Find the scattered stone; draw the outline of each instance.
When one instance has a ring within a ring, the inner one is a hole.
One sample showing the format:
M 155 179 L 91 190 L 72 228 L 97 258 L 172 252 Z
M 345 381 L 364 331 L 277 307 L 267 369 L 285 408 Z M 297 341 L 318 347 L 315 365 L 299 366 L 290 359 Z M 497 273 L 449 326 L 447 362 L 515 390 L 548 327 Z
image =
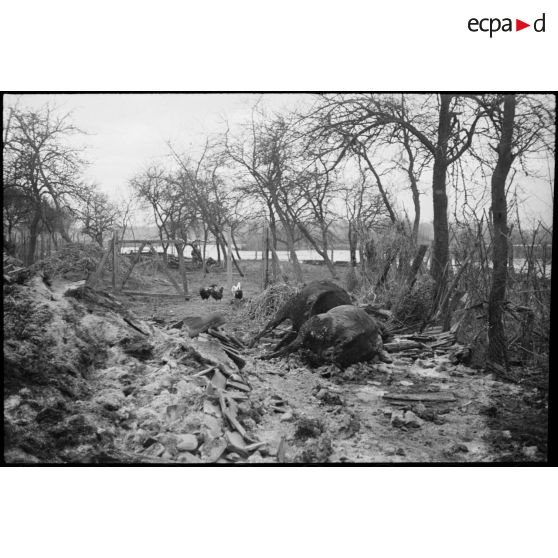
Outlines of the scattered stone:
M 203 419 L 203 424 L 207 429 L 209 433 L 212 437 L 216 437 L 220 435 L 222 431 L 222 420 L 212 415 L 206 414 Z
M 390 368 L 384 363 L 382 362 L 376 365 L 376 370 L 378 373 L 389 374 L 390 372 Z
M 61 408 L 47 407 L 40 411 L 36 416 L 35 420 L 39 423 L 58 423 L 63 419 L 65 415 L 65 411 Z
M 414 382 L 405 380 L 401 380 L 399 383 L 400 385 L 408 387 L 414 385 Z
M 148 456 L 158 457 L 162 456 L 165 451 L 165 446 L 161 443 L 156 441 L 153 443 L 151 443 L 143 453 Z
M 280 421 L 281 422 L 289 422 L 293 420 L 294 419 L 294 415 L 291 409 L 281 416 Z
M 181 463 L 194 464 L 199 464 L 204 462 L 200 459 L 200 458 L 189 452 L 180 452 L 177 458 L 177 462 Z
M 512 435 L 510 431 L 509 430 L 505 430 L 503 431 L 502 432 L 502 437 L 506 439 L 511 439 L 512 437 Z
M 411 407 L 411 410 L 420 417 L 423 418 L 422 415 L 427 412 L 427 408 L 424 404 L 419 402 Z
M 436 363 L 431 361 L 421 360 L 423 359 L 417 359 L 414 364 L 422 368 L 434 368 L 436 365 Z
M 187 452 L 196 450 L 198 446 L 198 441 L 196 436 L 192 434 L 181 434 L 176 436 L 177 444 L 176 442 L 176 447 L 178 451 L 185 451 Z
M 166 407 L 166 415 L 169 421 L 173 422 L 183 417 L 186 413 L 188 409 L 186 405 L 171 405 Z
M 224 437 L 220 437 L 206 440 L 200 448 L 200 452 L 202 460 L 207 463 L 216 463 L 223 454 L 227 448 L 227 442 Z
M 420 428 L 424 421 L 411 411 L 405 411 L 397 410 L 392 413 L 390 422 L 392 426 L 397 427 L 403 427 Z
M 299 440 L 307 440 L 310 438 L 317 438 L 323 431 L 323 424 L 317 419 L 309 418 L 305 417 L 301 417 L 297 422 L 294 437 Z
M 247 460 L 247 463 L 254 463 L 252 464 L 264 463 L 264 459 L 259 451 L 257 451 L 250 455 Z
M 4 401 L 4 410 L 10 412 L 16 409 L 21 403 L 21 397 L 18 395 L 13 395 L 9 397 Z
M 522 448 L 522 452 L 526 457 L 530 458 L 534 458 L 536 455 L 538 451 L 538 447 L 536 446 L 528 446 Z
M 316 440 L 308 440 L 304 448 L 295 460 L 296 462 L 307 463 L 324 463 L 333 452 L 331 440 L 328 436 L 322 435 Z
M 405 456 L 406 454 L 406 453 L 403 448 L 397 448 L 396 452 L 395 453 L 400 456 Z

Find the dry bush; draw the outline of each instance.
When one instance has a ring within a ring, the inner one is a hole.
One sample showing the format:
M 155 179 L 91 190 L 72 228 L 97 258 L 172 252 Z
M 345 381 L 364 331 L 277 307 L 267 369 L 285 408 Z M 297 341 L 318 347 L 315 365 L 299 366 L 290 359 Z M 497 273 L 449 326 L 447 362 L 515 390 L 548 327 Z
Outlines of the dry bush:
M 344 285 L 347 292 L 352 293 L 358 290 L 362 283 L 361 279 L 357 276 L 356 269 L 353 265 L 349 265 L 346 272 L 344 279 Z
M 285 303 L 288 300 L 299 292 L 298 288 L 285 283 L 277 283 L 271 285 L 261 293 L 248 300 L 243 310 L 243 315 L 248 319 L 260 321 L 264 319 L 268 319 L 275 315 L 277 312 Z
M 435 282 L 430 276 L 425 274 L 417 277 L 417 280 L 409 292 L 406 281 L 402 281 L 397 284 L 397 288 L 392 288 L 387 294 L 387 299 L 386 306 L 393 308 L 394 318 L 398 321 L 408 326 L 418 324 L 422 324 L 428 317 L 432 310 L 435 288 Z
M 63 246 L 56 252 L 49 257 L 33 264 L 30 269 L 34 272 L 41 272 L 50 278 L 54 278 L 61 277 L 65 279 L 74 280 L 86 279 L 91 273 L 95 271 L 102 257 L 103 251 L 98 245 L 94 244 L 71 243 Z

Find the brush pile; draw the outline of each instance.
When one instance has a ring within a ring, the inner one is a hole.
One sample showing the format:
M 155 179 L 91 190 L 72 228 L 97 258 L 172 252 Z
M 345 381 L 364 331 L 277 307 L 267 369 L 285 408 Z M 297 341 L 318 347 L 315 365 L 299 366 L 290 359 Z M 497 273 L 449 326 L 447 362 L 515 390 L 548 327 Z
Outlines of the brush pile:
M 285 283 L 277 283 L 270 286 L 259 294 L 249 299 L 243 311 L 247 318 L 252 319 L 261 320 L 268 319 L 273 316 L 293 297 L 300 292 L 298 288 Z

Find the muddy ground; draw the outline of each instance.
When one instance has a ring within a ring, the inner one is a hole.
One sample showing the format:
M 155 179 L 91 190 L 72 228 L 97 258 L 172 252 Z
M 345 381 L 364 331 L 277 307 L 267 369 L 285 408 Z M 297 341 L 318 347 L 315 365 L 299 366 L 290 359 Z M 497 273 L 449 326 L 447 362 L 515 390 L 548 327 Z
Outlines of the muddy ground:
M 223 416 L 205 375 L 198 375 L 208 363 L 198 357 L 211 340 L 206 335 L 190 340 L 180 329 L 168 330 L 168 325 L 186 316 L 203 316 L 218 310 L 228 319 L 222 330 L 248 342 L 265 320 L 247 317 L 245 301 L 232 303 L 227 293 L 222 301 L 202 301 L 196 293 L 203 280 L 191 282 L 191 301 L 119 294 L 114 298 L 67 295 L 84 284 L 60 278 L 47 284 L 37 276 L 26 284 L 4 287 L 5 315 L 5 389 L 4 408 L 5 460 L 12 463 L 61 462 L 245 463 L 403 462 L 545 462 L 547 453 L 548 375 L 541 371 L 517 370 L 518 382 L 502 381 L 485 372 L 450 362 L 448 349 L 430 353 L 421 358 L 392 354 L 393 363 L 361 363 L 342 370 L 329 365 L 311 369 L 296 355 L 265 362 L 258 359 L 276 341 L 271 335 L 254 348 L 240 351 L 248 363 L 239 373 L 251 389 L 230 403 L 246 436 L 243 441 Z M 166 279 L 158 277 L 148 287 L 159 292 L 173 292 Z M 404 394 L 427 394 L 423 401 L 402 401 L 389 396 Z M 258 293 L 257 283 L 245 286 L 245 299 Z M 257 450 L 244 451 L 248 440 L 256 444 Z M 224 276 L 217 277 L 218 284 L 224 284 Z

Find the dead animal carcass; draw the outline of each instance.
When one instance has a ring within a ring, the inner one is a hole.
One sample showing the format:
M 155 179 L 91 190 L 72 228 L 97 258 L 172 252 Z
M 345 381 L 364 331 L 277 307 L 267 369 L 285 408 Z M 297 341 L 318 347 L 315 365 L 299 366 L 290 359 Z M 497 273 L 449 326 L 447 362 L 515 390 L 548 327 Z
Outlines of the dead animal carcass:
M 367 314 L 363 309 L 350 305 L 340 305 L 326 312 L 313 316 L 303 324 L 296 338 L 287 345 L 261 358 L 267 359 L 285 355 L 300 349 L 306 349 L 306 354 L 313 363 L 332 363 L 345 367 L 358 362 L 371 360 L 376 355 L 382 357 L 383 346 L 381 332 L 381 326 L 376 319 Z
M 334 283 L 324 280 L 319 281 L 314 281 L 303 287 L 299 293 L 288 300 L 279 310 L 275 316 L 254 339 L 251 344 L 252 346 L 263 336 L 271 331 L 285 320 L 290 319 L 292 323 L 292 332 L 283 339 L 277 348 L 293 340 L 303 324 L 311 317 L 320 314 L 324 313 L 331 309 L 341 305 L 351 305 L 351 300 L 349 294 L 343 289 Z

